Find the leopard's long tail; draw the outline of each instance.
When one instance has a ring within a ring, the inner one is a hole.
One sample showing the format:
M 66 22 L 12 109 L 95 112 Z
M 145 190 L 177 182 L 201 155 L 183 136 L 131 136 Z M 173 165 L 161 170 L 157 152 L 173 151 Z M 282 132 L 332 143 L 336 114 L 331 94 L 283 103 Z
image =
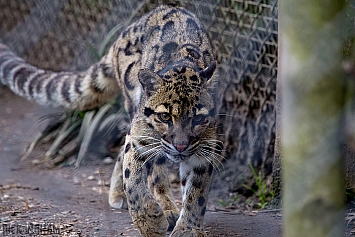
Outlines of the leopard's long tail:
M 82 72 L 55 72 L 39 69 L 27 63 L 21 58 L 15 55 L 7 46 L 0 44 L 0 82 L 8 86 L 14 92 L 19 95 L 42 105 L 61 106 L 69 109 L 86 110 L 94 108 L 114 99 L 118 95 L 119 91 L 118 82 L 115 75 L 112 57 L 113 53 L 113 48 L 110 49 L 109 53 L 105 56 L 97 63 L 92 66 L 87 70 Z

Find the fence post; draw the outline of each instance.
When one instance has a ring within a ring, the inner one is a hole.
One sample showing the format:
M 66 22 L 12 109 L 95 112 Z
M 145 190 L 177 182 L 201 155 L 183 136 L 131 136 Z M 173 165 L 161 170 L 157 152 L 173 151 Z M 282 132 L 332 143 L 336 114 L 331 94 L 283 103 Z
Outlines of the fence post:
M 283 183 L 284 237 L 309 236 L 316 237 L 331 236 L 338 237 L 344 235 L 344 189 L 343 162 L 340 145 L 341 139 L 340 133 L 343 109 L 345 102 L 345 81 L 341 67 L 343 42 L 342 35 L 342 28 L 344 21 L 345 0 L 280 0 L 279 4 L 280 66 L 279 76 L 282 93 L 281 140 L 283 155 Z

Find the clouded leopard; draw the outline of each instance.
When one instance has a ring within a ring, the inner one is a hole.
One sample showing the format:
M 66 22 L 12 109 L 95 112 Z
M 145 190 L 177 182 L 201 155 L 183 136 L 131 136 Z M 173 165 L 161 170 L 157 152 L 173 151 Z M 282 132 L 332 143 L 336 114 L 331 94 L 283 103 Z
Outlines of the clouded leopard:
M 63 106 L 69 109 L 86 110 L 101 106 L 116 97 L 119 93 L 123 93 L 125 100 L 125 108 L 130 117 L 131 122 L 122 151 L 117 160 L 111 180 L 109 202 L 112 207 L 121 208 L 126 199 L 133 222 L 143 236 L 165 236 L 168 230 L 172 230 L 171 236 L 207 236 L 203 230 L 203 222 L 214 165 L 219 162 L 221 144 L 216 138 L 217 99 L 215 82 L 216 78 L 215 74 L 216 64 L 213 57 L 211 44 L 199 20 L 190 12 L 182 8 L 163 5 L 147 14 L 124 30 L 103 58 L 84 72 L 53 72 L 39 69 L 30 65 L 15 55 L 4 45 L 0 44 L 0 80 L 19 95 L 44 105 Z M 171 194 L 167 171 L 165 165 L 168 160 L 179 163 L 183 204 L 181 211 L 177 207 Z

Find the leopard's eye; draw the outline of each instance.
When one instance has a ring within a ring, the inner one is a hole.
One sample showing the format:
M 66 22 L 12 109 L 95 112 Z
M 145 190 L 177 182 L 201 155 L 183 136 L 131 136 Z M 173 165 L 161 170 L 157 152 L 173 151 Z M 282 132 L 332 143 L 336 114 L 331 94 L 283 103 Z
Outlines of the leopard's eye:
M 161 121 L 167 123 L 165 122 L 170 122 L 171 120 L 171 116 L 167 113 L 160 113 L 159 112 L 158 117 Z
M 205 115 L 200 114 L 195 116 L 194 117 L 193 119 L 194 123 L 198 124 L 202 124 L 207 122 L 206 117 Z

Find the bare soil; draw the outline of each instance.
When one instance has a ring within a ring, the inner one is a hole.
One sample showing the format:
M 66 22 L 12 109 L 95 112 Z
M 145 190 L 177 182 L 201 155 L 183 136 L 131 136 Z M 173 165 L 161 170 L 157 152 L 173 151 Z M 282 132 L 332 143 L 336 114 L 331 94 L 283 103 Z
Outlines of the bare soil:
M 71 167 L 61 167 L 49 169 L 37 164 L 42 151 L 36 151 L 25 161 L 20 162 L 20 157 L 40 126 L 36 126 L 40 117 L 57 110 L 36 105 L 16 96 L 5 88 L 0 88 L 0 236 L 95 236 L 140 236 L 133 224 L 127 210 L 117 210 L 110 208 L 107 202 L 107 194 L 110 175 L 114 164 L 106 164 L 101 161 L 96 161 L 75 170 Z M 205 220 L 205 229 L 209 236 L 272 237 L 282 236 L 281 224 L 282 220 L 279 210 L 254 211 L 243 208 L 238 210 L 223 207 L 218 202 L 221 192 L 218 188 L 224 186 L 219 184 L 212 192 Z

